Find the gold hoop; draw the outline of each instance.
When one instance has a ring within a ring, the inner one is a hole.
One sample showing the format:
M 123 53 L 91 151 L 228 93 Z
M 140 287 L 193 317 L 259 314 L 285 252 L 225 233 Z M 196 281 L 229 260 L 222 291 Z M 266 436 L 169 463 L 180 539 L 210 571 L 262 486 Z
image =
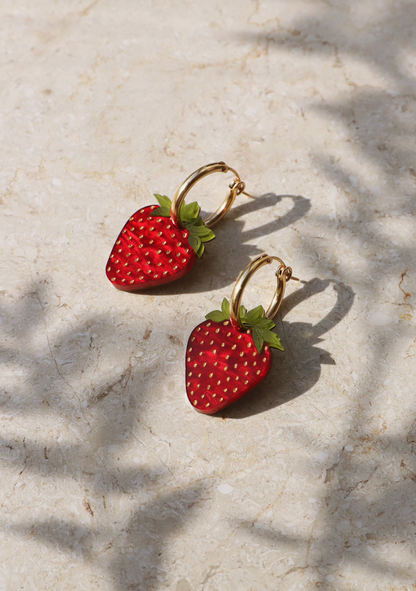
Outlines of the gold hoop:
M 262 267 L 267 264 L 271 264 L 273 260 L 279 261 L 280 267 L 276 273 L 277 279 L 277 287 L 271 303 L 265 314 L 268 319 L 272 319 L 276 314 L 282 302 L 284 295 L 287 281 L 291 279 L 298 280 L 292 276 L 292 271 L 291 267 L 287 267 L 283 261 L 279 257 L 263 254 L 255 259 L 240 273 L 233 290 L 230 303 L 230 316 L 233 326 L 238 329 L 242 328 L 239 316 L 239 311 L 244 290 L 253 275 Z
M 188 177 L 182 184 L 177 191 L 173 199 L 171 209 L 171 215 L 172 219 L 177 226 L 183 227 L 180 221 L 179 214 L 181 206 L 188 193 L 196 183 L 206 176 L 213 173 L 220 172 L 226 173 L 230 171 L 234 173 L 236 177 L 233 182 L 229 185 L 230 190 L 224 201 L 216 211 L 203 222 L 209 228 L 213 226 L 229 211 L 237 195 L 243 192 L 245 188 L 245 183 L 240 178 L 237 172 L 232 168 L 228 166 L 223 162 L 218 162 L 201 167 Z

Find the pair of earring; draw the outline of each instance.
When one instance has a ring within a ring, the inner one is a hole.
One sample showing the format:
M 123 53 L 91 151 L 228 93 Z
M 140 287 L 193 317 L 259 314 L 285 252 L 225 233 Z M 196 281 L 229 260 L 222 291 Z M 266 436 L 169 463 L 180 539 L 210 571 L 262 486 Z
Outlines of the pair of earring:
M 186 388 L 188 399 L 197 411 L 211 415 L 234 402 L 260 383 L 268 373 L 272 364 L 271 347 L 283 350 L 280 340 L 271 330 L 275 325 L 272 319 L 278 311 L 284 296 L 286 284 L 292 278 L 292 271 L 279 257 L 263 254 L 250 263 L 241 273 L 236 282 L 230 301 L 224 298 L 221 309 L 208 314 L 205 321 L 193 330 L 188 342 L 186 354 Z M 119 235 L 109 257 L 106 268 L 107 277 L 116 288 L 126 291 L 135 291 L 164 284 L 184 276 L 191 270 L 197 258 L 203 255 L 206 243 L 216 237 L 211 229 L 231 208 L 237 195 L 244 192 L 245 185 L 236 171 L 222 162 L 203 166 L 189 176 L 179 188 L 172 201 L 166 196 L 154 194 L 160 205 L 148 205 L 131 216 Z M 200 216 L 200 207 L 197 202 L 185 204 L 185 198 L 194 185 L 204 177 L 213 173 L 230 171 L 236 176 L 230 184 L 228 194 L 218 210 L 204 221 Z M 277 271 L 277 287 L 267 313 L 261 305 L 248 312 L 241 303 L 243 292 L 252 275 L 262 267 L 277 260 L 280 265 Z

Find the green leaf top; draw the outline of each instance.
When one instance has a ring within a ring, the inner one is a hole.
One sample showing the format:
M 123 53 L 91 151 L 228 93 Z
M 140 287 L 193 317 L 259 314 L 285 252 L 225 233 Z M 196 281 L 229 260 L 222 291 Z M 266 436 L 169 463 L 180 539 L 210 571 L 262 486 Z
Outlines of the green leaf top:
M 263 306 L 258 306 L 248 312 L 242 304 L 239 311 L 240 322 L 245 329 L 251 329 L 254 343 L 259 354 L 261 353 L 265 342 L 270 346 L 284 351 L 283 347 L 279 338 L 272 330 L 276 326 L 273 321 L 265 317 L 265 312 Z M 210 312 L 205 318 L 219 323 L 230 319 L 230 303 L 225 297 L 222 302 L 221 309 Z
M 182 226 L 189 231 L 189 243 L 199 258 L 204 254 L 204 243 L 209 241 L 215 238 L 215 234 L 205 225 L 202 219 L 199 215 L 200 211 L 200 207 L 196 201 L 189 204 L 182 204 L 179 217 Z M 153 217 L 171 217 L 171 201 L 167 196 L 154 194 L 161 208 L 153 210 L 150 215 Z

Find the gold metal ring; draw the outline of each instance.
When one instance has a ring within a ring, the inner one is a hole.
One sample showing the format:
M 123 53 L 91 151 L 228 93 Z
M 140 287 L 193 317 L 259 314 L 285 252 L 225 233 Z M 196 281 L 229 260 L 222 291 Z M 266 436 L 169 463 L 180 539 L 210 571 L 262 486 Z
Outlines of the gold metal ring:
M 292 278 L 292 271 L 291 267 L 287 267 L 283 261 L 279 257 L 263 254 L 252 261 L 240 274 L 235 285 L 231 296 L 230 307 L 230 316 L 233 326 L 238 329 L 242 328 L 239 316 L 239 311 L 244 290 L 254 273 L 267 264 L 271 264 L 274 259 L 280 263 L 280 267 L 276 273 L 277 279 L 277 287 L 271 303 L 269 307 L 265 313 L 265 317 L 272 319 L 276 314 L 280 306 L 284 296 L 286 286 L 286 282 Z
M 182 227 L 179 216 L 180 208 L 188 193 L 197 182 L 206 176 L 213 173 L 220 172 L 226 173 L 230 171 L 235 174 L 236 178 L 229 186 L 230 189 L 224 201 L 218 209 L 204 221 L 205 225 L 210 228 L 216 224 L 230 209 L 237 195 L 243 192 L 245 188 L 245 183 L 240 178 L 237 172 L 232 168 L 228 166 L 223 162 L 218 162 L 201 167 L 188 177 L 182 184 L 177 191 L 173 199 L 171 209 L 171 215 L 172 219 L 177 226 Z

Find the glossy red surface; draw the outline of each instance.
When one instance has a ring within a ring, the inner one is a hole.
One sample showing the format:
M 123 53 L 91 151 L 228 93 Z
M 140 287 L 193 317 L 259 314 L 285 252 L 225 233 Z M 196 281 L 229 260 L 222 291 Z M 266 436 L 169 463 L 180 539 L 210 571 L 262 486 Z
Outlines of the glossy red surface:
M 194 264 L 196 257 L 195 252 L 188 243 L 189 230 L 177 228 L 170 218 L 149 216 L 150 212 L 160 207 L 156 205 L 151 205 L 138 210 L 128 221 L 120 233 L 114 245 L 107 263 L 106 270 L 107 277 L 116 288 L 127 291 L 137 290 L 152 287 L 170 282 L 183 276 L 190 271 Z
M 202 413 L 212 414 L 236 401 L 262 381 L 268 373 L 271 367 L 272 357 L 269 346 L 265 345 L 261 354 L 257 352 L 250 332 L 239 331 L 233 328 L 230 321 L 225 321 L 218 323 L 208 319 L 194 329 L 188 341 L 186 356 L 186 389 L 188 398 L 194 408 Z

